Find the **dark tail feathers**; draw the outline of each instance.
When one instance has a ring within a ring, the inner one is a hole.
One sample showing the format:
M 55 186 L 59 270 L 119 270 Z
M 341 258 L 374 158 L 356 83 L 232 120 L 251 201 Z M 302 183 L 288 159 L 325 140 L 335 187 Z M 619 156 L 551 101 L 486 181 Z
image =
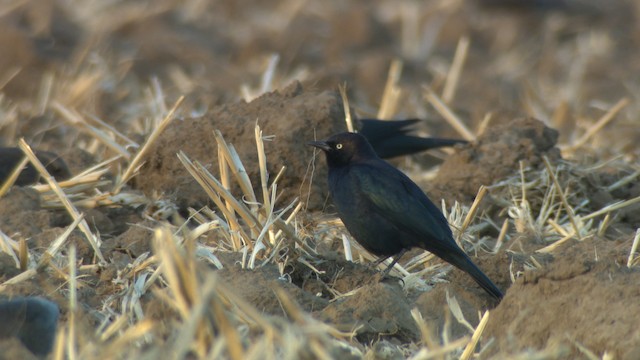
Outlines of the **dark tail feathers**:
M 443 259 L 460 269 L 464 271 L 472 277 L 480 287 L 482 287 L 485 291 L 496 299 L 501 300 L 504 296 L 503 292 L 478 268 L 466 254 L 462 253 L 460 254 L 451 254 Z

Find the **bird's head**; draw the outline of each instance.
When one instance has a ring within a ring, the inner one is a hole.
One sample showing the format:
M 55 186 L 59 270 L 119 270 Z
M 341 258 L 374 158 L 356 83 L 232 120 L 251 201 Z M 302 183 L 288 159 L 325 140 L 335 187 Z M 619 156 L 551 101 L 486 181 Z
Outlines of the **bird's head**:
M 359 134 L 346 132 L 344 133 L 336 134 L 325 140 L 309 142 L 308 144 L 323 150 L 326 155 L 328 165 L 331 167 L 337 167 L 347 165 L 351 163 L 372 158 L 377 158 L 377 155 L 365 137 Z

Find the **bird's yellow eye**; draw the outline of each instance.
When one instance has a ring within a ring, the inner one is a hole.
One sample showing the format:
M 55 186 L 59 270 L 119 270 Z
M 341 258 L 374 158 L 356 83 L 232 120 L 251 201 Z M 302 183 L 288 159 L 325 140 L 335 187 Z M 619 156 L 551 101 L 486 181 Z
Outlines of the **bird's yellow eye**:
M 337 143 L 339 144 L 336 144 L 336 149 L 342 149 L 343 145 L 341 143 Z

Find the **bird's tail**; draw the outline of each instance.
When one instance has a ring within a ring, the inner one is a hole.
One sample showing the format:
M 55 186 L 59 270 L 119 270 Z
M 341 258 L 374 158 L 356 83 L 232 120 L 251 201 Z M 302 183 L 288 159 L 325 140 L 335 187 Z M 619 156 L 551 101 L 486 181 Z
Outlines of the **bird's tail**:
M 498 300 L 502 299 L 504 295 L 502 291 L 476 266 L 466 254 L 461 253 L 459 254 L 449 254 L 449 259 L 445 259 L 450 263 L 469 274 L 476 282 L 481 287 L 489 294 Z

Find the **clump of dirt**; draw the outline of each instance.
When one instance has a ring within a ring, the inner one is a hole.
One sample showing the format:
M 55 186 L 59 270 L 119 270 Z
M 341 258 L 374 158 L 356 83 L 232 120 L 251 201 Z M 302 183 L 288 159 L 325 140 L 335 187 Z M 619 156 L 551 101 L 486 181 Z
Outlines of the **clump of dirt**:
M 242 269 L 237 265 L 228 266 L 217 272 L 223 281 L 228 284 L 234 289 L 236 294 L 243 298 L 264 313 L 276 315 L 285 315 L 281 303 L 274 291 L 274 287 L 279 287 L 285 290 L 290 297 L 306 311 L 311 311 L 321 309 L 327 306 L 328 301 L 305 291 L 286 281 L 279 281 L 278 271 L 275 265 L 269 265 L 261 268 L 255 271 Z
M 476 327 L 479 322 L 478 311 L 487 307 L 482 305 L 479 297 L 475 296 L 469 296 L 468 292 L 456 286 L 452 286 L 454 282 L 434 287 L 433 289 L 420 295 L 415 301 L 415 305 L 419 310 L 432 333 L 433 334 L 442 334 L 445 326 L 449 326 L 448 331 L 450 338 L 454 339 L 469 335 L 472 331 L 460 323 L 452 316 L 447 301 L 447 293 L 451 298 L 455 298 L 459 305 L 464 317 L 472 326 Z
M 448 330 L 450 338 L 458 338 L 469 335 L 470 330 L 461 324 L 452 317 L 447 302 L 447 294 L 451 297 L 456 299 L 466 320 L 474 327 L 478 325 L 479 320 L 478 311 L 482 309 L 491 309 L 499 304 L 481 288 L 477 284 L 468 274 L 452 266 L 451 270 L 447 275 L 447 282 L 437 282 L 431 290 L 419 294 L 414 304 L 418 308 L 434 334 L 441 334 L 448 320 L 450 326 Z M 511 282 L 508 276 L 510 267 L 520 270 L 521 264 L 512 265 L 513 257 L 503 252 L 496 255 L 487 255 L 480 257 L 472 257 L 473 262 L 505 293 L 510 286 Z
M 359 340 L 366 342 L 382 336 L 391 336 L 406 341 L 417 340 L 419 332 L 411 315 L 411 307 L 406 297 L 398 286 L 380 282 L 364 286 L 358 289 L 356 293 L 332 303 L 323 310 L 317 314 L 319 318 L 335 325 L 344 330 L 357 330 Z
M 0 339 L 0 353 L 3 359 L 14 359 L 35 360 L 40 359 L 25 347 L 18 338 L 14 337 L 7 337 L 9 338 Z
M 339 94 L 334 91 L 317 92 L 304 90 L 299 82 L 295 82 L 286 88 L 266 94 L 249 103 L 242 102 L 217 107 L 204 117 L 173 121 L 150 150 L 150 156 L 135 180 L 135 186 L 148 193 L 162 192 L 175 196 L 180 207 L 200 207 L 208 202 L 208 196 L 188 173 L 175 155 L 182 150 L 193 160 L 198 160 L 210 169 L 214 174 L 218 174 L 217 145 L 213 135 L 214 130 L 220 130 L 226 141 L 234 146 L 243 162 L 257 194 L 260 194 L 259 166 L 254 133 L 255 124 L 259 124 L 265 137 L 275 135 L 276 141 L 265 143 L 268 171 L 273 178 L 284 165 L 287 169 L 278 184 L 284 203 L 298 197 L 307 204 L 309 209 L 320 209 L 327 195 L 326 170 L 323 166 L 314 167 L 313 148 L 306 145 L 308 141 L 325 138 L 345 129 L 343 106 Z
M 542 165 L 542 160 L 545 155 L 552 161 L 561 158 L 559 149 L 555 147 L 558 137 L 558 132 L 546 126 L 540 121 L 533 118 L 520 118 L 513 120 L 504 119 L 500 120 L 496 119 L 484 133 L 478 138 L 477 142 L 466 145 L 454 155 L 448 157 L 441 166 L 437 176 L 432 182 L 432 188 L 430 192 L 435 200 L 443 198 L 451 203 L 455 200 L 465 203 L 472 201 L 481 185 L 487 186 L 514 173 L 519 167 L 519 162 L 522 161 L 528 166 L 535 168 Z
M 376 274 L 376 270 L 371 267 L 348 261 L 338 257 L 337 254 L 331 252 L 319 254 L 321 258 L 314 266 L 315 270 L 310 269 L 309 267 L 299 262 L 294 265 L 294 268 L 290 274 L 292 283 L 309 292 L 315 294 L 321 294 L 323 297 L 332 300 L 335 296 L 335 292 L 340 293 L 346 293 L 354 289 L 370 283 Z
M 107 252 L 116 251 L 126 253 L 133 259 L 134 259 L 146 252 L 151 251 L 153 236 L 153 232 L 152 230 L 155 225 L 152 221 L 148 220 L 139 222 L 135 225 L 130 227 L 124 232 L 111 241 L 105 242 L 105 247 Z
M 505 358 L 522 351 L 534 349 L 543 349 L 553 346 L 562 347 L 571 352 L 571 357 L 582 356 L 575 344 L 580 344 L 600 357 L 606 352 L 617 358 L 627 359 L 636 358 L 640 351 L 640 334 L 637 330 L 637 321 L 631 314 L 640 314 L 640 304 L 637 300 L 640 294 L 637 284 L 640 277 L 640 271 L 636 268 L 628 268 L 620 264 L 626 254 L 611 241 L 600 239 L 592 239 L 576 242 L 559 250 L 554 262 L 539 271 L 527 272 L 514 283 L 499 306 L 493 311 L 483 336 L 487 338 L 493 337 L 496 342 L 484 358 Z
M 40 204 L 40 194 L 33 189 L 27 188 L 13 187 L 5 196 L 0 199 L 0 227 L 5 234 L 12 236 L 18 233 L 22 236 L 29 237 L 39 233 L 44 229 L 50 227 L 52 217 L 49 211 L 41 209 Z

